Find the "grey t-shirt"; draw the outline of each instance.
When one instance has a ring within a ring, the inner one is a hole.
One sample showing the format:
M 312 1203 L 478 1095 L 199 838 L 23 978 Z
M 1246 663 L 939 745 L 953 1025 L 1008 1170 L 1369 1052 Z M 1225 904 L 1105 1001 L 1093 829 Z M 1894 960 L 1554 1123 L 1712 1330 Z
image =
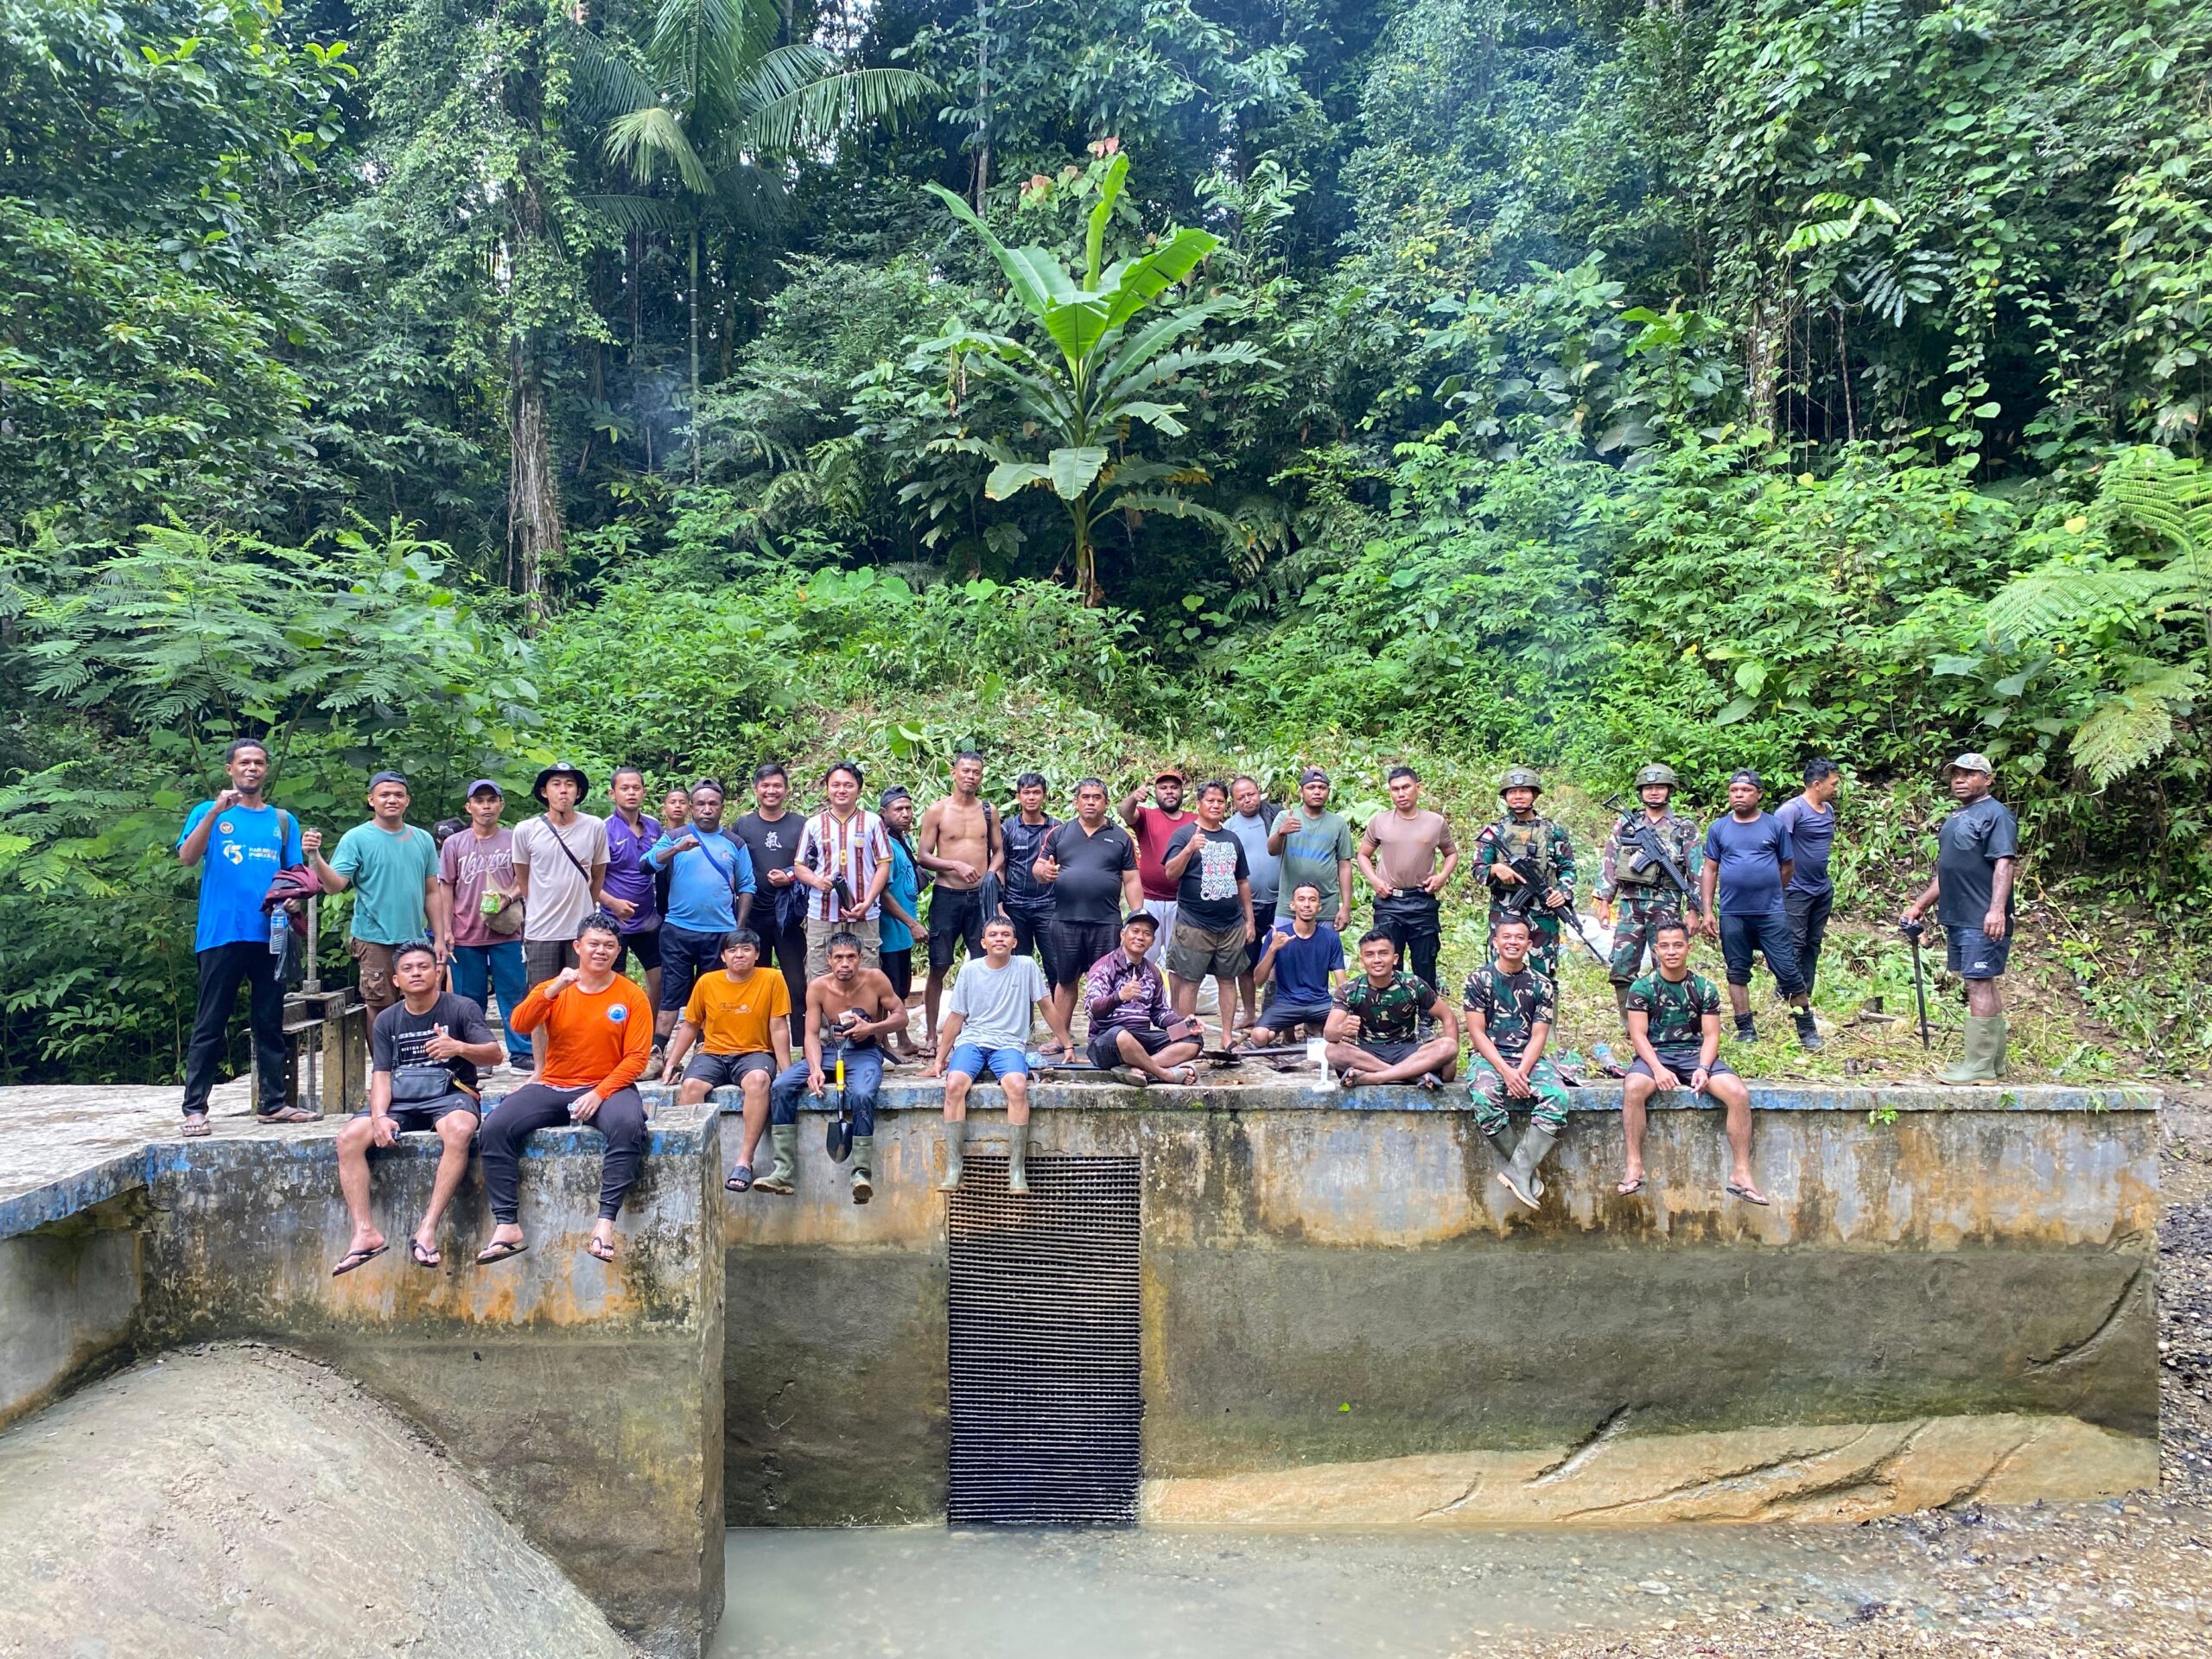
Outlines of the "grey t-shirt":
M 1224 824 L 1243 843 L 1247 857 L 1251 898 L 1255 906 L 1269 906 L 1277 903 L 1281 868 L 1280 856 L 1268 851 L 1268 841 L 1274 815 L 1263 810 L 1249 817 L 1232 811 Z
M 1945 928 L 1982 928 L 1993 895 L 1993 865 L 1996 859 L 2018 856 L 2018 824 L 2013 814 L 1993 797 L 1988 796 L 1954 810 L 1940 827 L 1937 871 L 1939 884 L 1937 918 Z M 2012 906 L 2008 893 L 2006 917 L 2012 916 Z
M 1286 835 L 1279 875 L 1279 895 L 1287 899 L 1300 885 L 1313 884 L 1320 893 L 1324 918 L 1330 918 L 1344 898 L 1339 880 L 1339 865 L 1352 860 L 1353 838 L 1348 821 L 1336 810 L 1309 811 L 1300 801 L 1285 810 L 1299 821 L 1300 829 Z
M 1816 810 L 1801 795 L 1786 802 L 1774 816 L 1789 834 L 1794 861 L 1792 877 L 1786 891 L 1816 896 L 1829 893 L 1833 887 L 1827 868 L 1836 830 L 1837 817 L 1833 803 L 1824 810 Z
M 945 1007 L 963 1016 L 957 1042 L 989 1049 L 1027 1047 L 1032 1029 L 1034 1003 L 1049 996 L 1049 988 L 1033 957 L 1014 956 L 1004 969 L 993 969 L 986 960 L 970 959 L 961 969 Z
M 582 813 L 559 831 L 543 816 L 530 818 L 514 830 L 511 861 L 518 870 L 526 869 L 530 886 L 524 922 L 526 940 L 570 942 L 594 906 L 587 873 L 608 863 L 608 848 L 604 820 Z

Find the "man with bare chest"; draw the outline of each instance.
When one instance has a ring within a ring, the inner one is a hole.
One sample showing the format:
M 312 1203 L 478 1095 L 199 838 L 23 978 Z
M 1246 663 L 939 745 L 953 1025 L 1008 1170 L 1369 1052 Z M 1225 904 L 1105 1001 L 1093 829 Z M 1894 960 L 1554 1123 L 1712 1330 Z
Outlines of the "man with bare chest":
M 863 967 L 860 939 L 842 931 L 828 941 L 828 971 L 810 982 L 806 997 L 804 1056 L 777 1076 L 772 1084 L 772 1141 L 777 1161 L 770 1177 L 755 1184 L 760 1191 L 783 1194 L 793 1191 L 797 1170 L 798 1108 L 802 1091 L 819 1100 L 832 1085 L 840 1089 L 839 1116 L 830 1123 L 829 1146 L 833 1160 L 852 1159 L 851 1194 L 854 1204 L 866 1204 L 872 1197 L 874 1117 L 884 1065 L 881 1041 L 905 1027 L 906 1007 L 880 969 Z
M 926 1052 L 934 1054 L 941 998 L 945 976 L 954 963 L 956 945 L 964 942 L 970 960 L 982 957 L 982 926 L 998 909 L 997 889 L 1003 873 L 1004 843 L 997 813 L 980 795 L 984 767 L 981 755 L 964 750 L 956 756 L 952 769 L 952 792 L 931 804 L 923 816 L 916 836 L 915 861 L 937 877 L 928 918 L 928 974 L 925 989 Z

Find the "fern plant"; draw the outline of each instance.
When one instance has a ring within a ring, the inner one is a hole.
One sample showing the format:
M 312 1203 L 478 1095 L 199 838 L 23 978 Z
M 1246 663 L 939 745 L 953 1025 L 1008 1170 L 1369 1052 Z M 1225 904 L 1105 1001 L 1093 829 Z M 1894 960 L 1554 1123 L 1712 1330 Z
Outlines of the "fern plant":
M 2179 460 L 2159 448 L 2143 446 L 2124 451 L 2107 465 L 2092 510 L 2066 523 L 2076 546 L 2015 578 L 1994 596 L 1984 613 L 1988 629 L 2003 640 L 2044 647 L 2062 658 L 2070 651 L 2093 688 L 2090 708 L 2069 734 L 2072 758 L 2100 789 L 2162 755 L 2175 744 L 2212 669 L 2212 480 L 2196 460 Z

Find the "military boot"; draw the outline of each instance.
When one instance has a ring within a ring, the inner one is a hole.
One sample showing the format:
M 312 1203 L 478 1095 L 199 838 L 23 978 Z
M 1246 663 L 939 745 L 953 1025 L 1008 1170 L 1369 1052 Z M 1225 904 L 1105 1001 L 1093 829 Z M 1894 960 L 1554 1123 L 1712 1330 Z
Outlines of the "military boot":
M 1964 1057 L 1960 1063 L 1945 1069 L 1939 1076 L 1947 1084 L 1995 1081 L 2002 1078 L 2007 1034 L 2005 1017 L 2001 1014 L 1989 1017 L 1968 1016 L 1965 1021 Z
M 966 1129 L 965 1117 L 946 1121 L 943 1128 L 946 1158 L 946 1173 L 938 1187 L 938 1191 L 948 1192 L 957 1190 L 960 1185 L 963 1172 L 963 1154 Z
M 874 1137 L 870 1135 L 852 1136 L 850 1146 L 852 1166 L 851 1185 L 852 1201 L 857 1205 L 869 1203 L 873 1194 L 872 1175 Z
M 1824 1047 L 1824 1040 L 1818 1032 L 1815 1018 L 1810 1008 L 1796 1009 L 1793 1016 L 1801 1048 L 1807 1052 L 1815 1052 Z
M 1009 1146 L 1007 1172 L 1007 1192 L 1014 1195 L 1026 1195 L 1029 1192 L 1026 1164 L 1031 1126 L 1025 1122 L 1008 1126 Z
M 792 1124 L 772 1124 L 770 1132 L 774 1160 L 774 1166 L 768 1173 L 757 1179 L 754 1184 L 756 1190 L 774 1194 L 791 1194 L 795 1191 L 796 1163 L 798 1154 L 798 1125 Z
M 1533 1122 L 1524 1133 L 1509 1165 L 1500 1172 L 1498 1179 L 1516 1198 L 1532 1209 L 1537 1208 L 1544 1189 L 1536 1174 L 1537 1166 L 1556 1141 L 1556 1135 Z

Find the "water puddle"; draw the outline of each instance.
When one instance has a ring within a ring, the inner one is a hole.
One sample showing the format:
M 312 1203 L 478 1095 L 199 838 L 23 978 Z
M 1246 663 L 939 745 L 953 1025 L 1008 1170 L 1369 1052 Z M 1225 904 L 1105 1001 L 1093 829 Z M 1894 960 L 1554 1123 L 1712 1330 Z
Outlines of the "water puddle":
M 1855 1529 L 1679 1527 L 1633 1530 L 1501 1533 L 1133 1531 L 1087 1533 L 916 1529 L 868 1530 L 734 1530 L 728 1535 L 728 1608 L 711 1653 L 724 1659 L 844 1659 L 847 1655 L 935 1659 L 1225 1659 L 1249 1653 L 1284 1659 L 1369 1654 L 1440 1659 L 1503 1635 L 1647 1628 L 1715 1611 L 1768 1611 L 1841 1621 L 1872 1604 L 1910 1601 L 1922 1575 L 1893 1550 L 1857 1549 Z

